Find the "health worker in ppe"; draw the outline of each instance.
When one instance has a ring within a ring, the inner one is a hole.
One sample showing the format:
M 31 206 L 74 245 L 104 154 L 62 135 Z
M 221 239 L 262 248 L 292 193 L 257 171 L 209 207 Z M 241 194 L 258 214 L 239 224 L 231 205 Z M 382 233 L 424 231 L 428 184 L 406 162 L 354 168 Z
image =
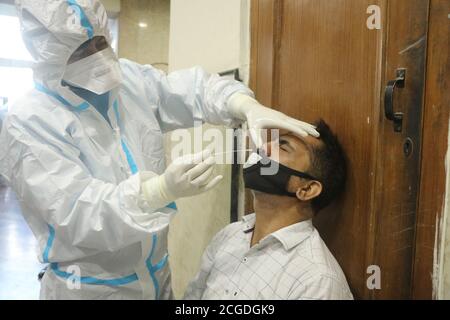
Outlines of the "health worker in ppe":
M 16 0 L 25 44 L 35 60 L 34 72 L 35 88 L 13 105 L 5 121 L 0 138 L 0 173 L 17 194 L 23 214 L 38 241 L 39 259 L 49 265 L 41 283 L 41 299 L 171 299 L 170 269 L 168 264 L 167 239 L 170 219 L 176 211 L 174 200 L 204 192 L 214 187 L 222 178 L 213 174 L 214 160 L 208 151 L 183 157 L 166 168 L 164 159 L 163 134 L 174 129 L 192 127 L 196 121 L 237 127 L 247 120 L 250 128 L 279 127 L 305 135 L 318 135 L 314 127 L 262 106 L 252 98 L 252 92 L 243 84 L 208 73 L 198 67 L 168 75 L 148 65 L 144 66 L 125 59 L 118 60 L 111 48 L 105 9 L 98 0 Z

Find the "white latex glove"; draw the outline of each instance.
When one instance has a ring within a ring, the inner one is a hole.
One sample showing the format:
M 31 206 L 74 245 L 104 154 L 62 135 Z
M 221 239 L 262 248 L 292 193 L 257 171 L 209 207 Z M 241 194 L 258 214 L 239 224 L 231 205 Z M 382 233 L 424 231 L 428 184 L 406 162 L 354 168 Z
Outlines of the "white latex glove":
M 221 175 L 213 177 L 213 171 L 216 164 L 215 159 L 210 150 L 206 150 L 196 154 L 184 156 L 173 161 L 162 175 L 155 177 L 143 182 L 142 187 L 142 194 L 152 209 L 161 208 L 179 198 L 197 195 L 207 191 L 215 187 L 223 178 Z
M 261 134 L 263 129 L 284 129 L 303 137 L 310 135 L 316 137 L 320 136 L 313 125 L 292 118 L 278 111 L 262 106 L 258 101 L 247 95 L 241 93 L 237 93 L 232 95 L 228 102 L 228 110 L 233 116 L 244 121 L 247 121 L 251 137 L 257 148 L 261 148 L 264 142 Z

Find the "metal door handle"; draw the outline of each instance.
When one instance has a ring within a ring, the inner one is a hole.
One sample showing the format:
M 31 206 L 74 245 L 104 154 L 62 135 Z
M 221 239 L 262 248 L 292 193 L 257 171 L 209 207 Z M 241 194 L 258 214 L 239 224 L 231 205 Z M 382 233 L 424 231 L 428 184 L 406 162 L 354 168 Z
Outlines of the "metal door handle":
M 403 69 L 397 69 L 396 73 L 398 77 L 394 80 L 389 81 L 386 87 L 385 94 L 385 114 L 387 119 L 394 122 L 394 132 L 402 132 L 402 125 L 404 114 L 401 112 L 394 112 L 394 96 L 395 88 L 404 88 L 405 84 L 406 74 L 406 69 L 402 68 Z

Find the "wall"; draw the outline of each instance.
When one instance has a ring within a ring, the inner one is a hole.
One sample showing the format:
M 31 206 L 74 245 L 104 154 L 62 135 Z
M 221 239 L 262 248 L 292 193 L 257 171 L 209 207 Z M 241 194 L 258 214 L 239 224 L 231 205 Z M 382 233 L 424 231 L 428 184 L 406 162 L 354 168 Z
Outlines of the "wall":
M 438 281 L 435 294 L 435 298 L 448 300 L 450 297 L 450 170 L 449 172 L 450 164 L 450 149 L 449 147 L 446 158 L 446 194 L 444 208 L 441 221 L 439 223 L 441 237 L 436 245 L 437 245 L 436 256 L 438 264 L 436 265 L 437 269 L 434 271 L 437 273 Z M 448 141 L 450 141 L 450 131 L 449 133 L 449 137 Z
M 432 0 L 431 5 L 431 20 L 433 21 L 430 27 L 431 31 L 435 31 L 434 36 L 439 41 L 435 46 L 435 54 L 429 57 L 429 63 L 433 68 L 430 72 L 433 79 L 432 85 L 434 90 L 429 102 L 435 110 L 442 110 L 440 114 L 441 118 L 434 125 L 439 124 L 438 132 L 445 128 L 450 128 L 450 124 L 445 125 L 449 118 L 450 97 L 449 90 L 450 79 L 448 75 L 450 74 L 450 2 L 443 0 Z M 447 141 L 447 153 L 445 161 L 446 183 L 445 205 L 440 224 L 440 237 L 441 243 L 439 243 L 438 275 L 439 279 L 436 298 L 450 300 L 450 129 Z
M 429 76 L 428 86 L 429 94 L 427 101 L 434 111 L 433 115 L 439 117 L 433 122 L 433 126 L 428 129 L 436 132 L 435 138 L 439 139 L 439 143 L 433 143 L 435 149 L 440 150 L 439 146 L 445 143 L 447 147 L 447 153 L 445 159 L 446 192 L 443 212 L 438 223 L 439 230 L 437 239 L 435 261 L 435 276 L 438 280 L 435 287 L 435 298 L 449 300 L 450 298 L 450 129 L 449 118 L 450 96 L 449 92 L 450 78 L 450 2 L 443 0 L 432 0 L 430 14 L 432 22 L 430 25 L 430 38 L 436 42 L 430 40 L 429 71 Z M 435 165 L 438 174 L 442 174 L 441 165 Z M 448 133 L 447 140 L 440 134 L 446 129 Z
M 241 74 L 245 80 L 248 79 L 249 42 L 248 41 L 249 17 L 247 0 L 172 0 L 171 5 L 170 34 L 169 67 L 171 71 L 190 67 L 196 65 L 200 65 L 210 72 L 219 72 L 241 67 Z M 170 262 L 172 267 L 174 292 L 176 297 L 181 297 L 189 281 L 194 277 L 198 270 L 202 253 L 212 237 L 222 228 L 229 223 L 230 213 L 230 177 L 231 169 L 229 165 L 222 165 L 218 171 L 226 177 L 221 185 L 209 192 L 194 198 L 178 200 L 179 213 L 171 225 L 169 239 Z M 204 130 L 211 128 L 205 125 Z M 170 146 L 170 136 L 167 142 Z
M 121 10 L 121 1 L 119 0 L 101 0 L 102 3 L 105 7 L 108 12 L 109 17 L 116 16 Z
M 142 64 L 151 64 L 158 68 L 167 72 L 168 68 L 167 64 L 168 60 L 169 42 L 170 0 L 127 0 L 121 2 L 121 11 L 119 17 L 120 33 L 119 42 L 119 56 L 135 61 Z

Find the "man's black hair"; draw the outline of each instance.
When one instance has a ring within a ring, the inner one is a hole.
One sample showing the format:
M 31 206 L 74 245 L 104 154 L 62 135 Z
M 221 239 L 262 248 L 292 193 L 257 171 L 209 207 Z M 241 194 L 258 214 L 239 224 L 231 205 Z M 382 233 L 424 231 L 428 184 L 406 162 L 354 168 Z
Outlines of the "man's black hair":
M 347 173 L 346 162 L 346 156 L 336 136 L 331 130 L 325 121 L 321 119 L 316 123 L 317 130 L 320 134 L 321 146 L 316 146 L 312 147 L 311 156 L 311 166 L 310 171 L 312 176 L 316 177 L 322 183 L 322 191 L 320 195 L 312 200 L 312 208 L 317 213 L 328 205 L 340 195 L 345 186 Z

